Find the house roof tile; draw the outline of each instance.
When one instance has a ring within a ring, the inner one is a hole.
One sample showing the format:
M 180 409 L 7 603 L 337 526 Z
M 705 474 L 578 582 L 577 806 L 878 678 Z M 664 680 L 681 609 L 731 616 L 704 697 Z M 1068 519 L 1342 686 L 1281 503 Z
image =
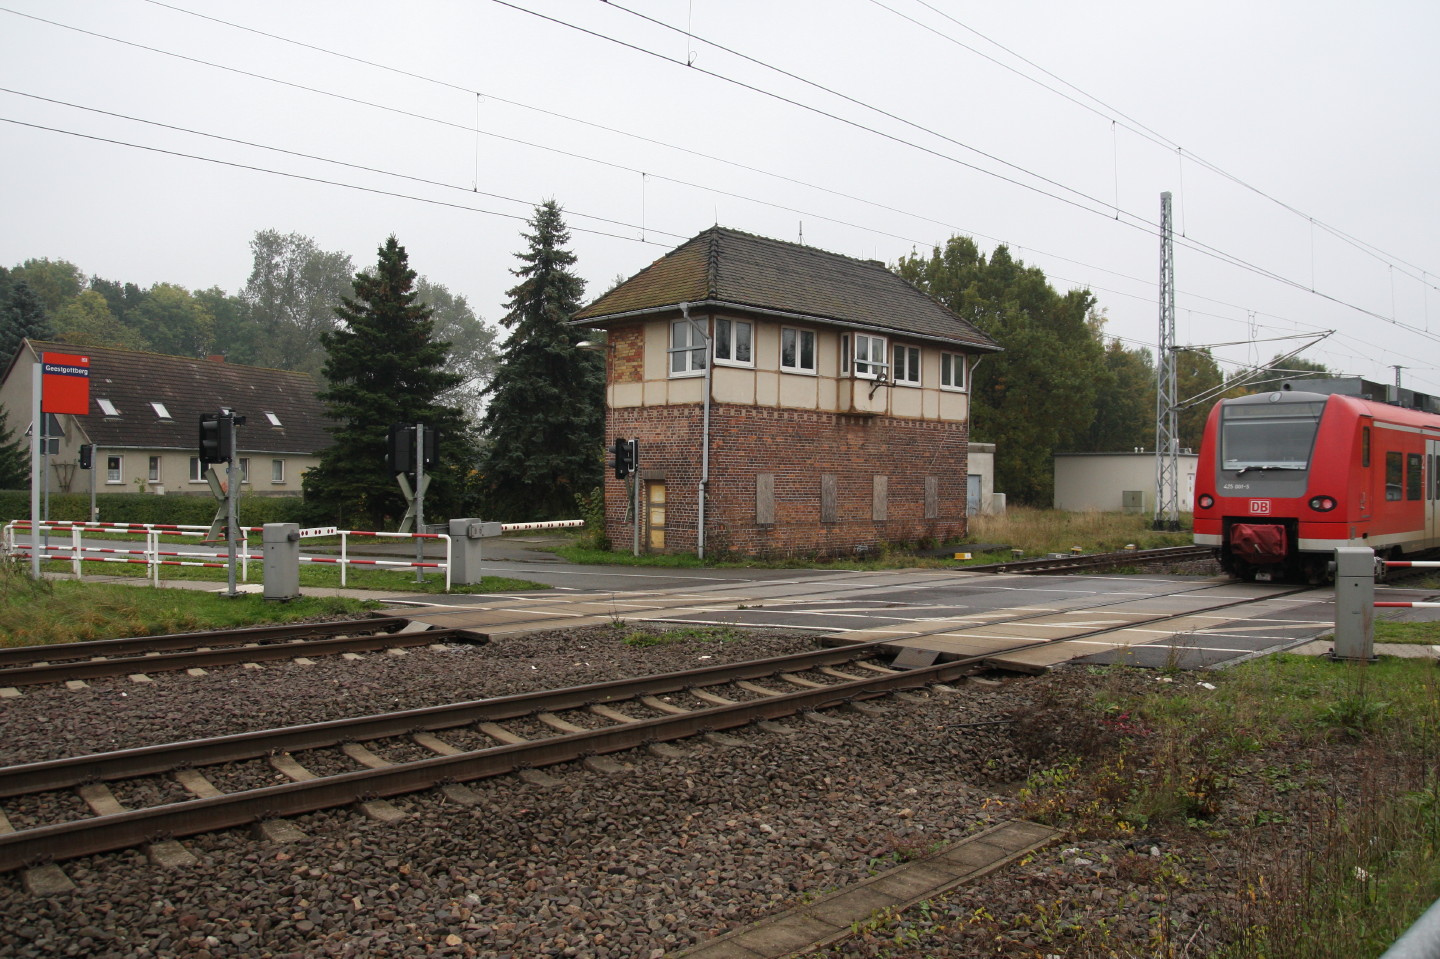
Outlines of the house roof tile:
M 633 314 L 676 307 L 683 302 L 698 304 L 708 301 L 796 314 L 822 324 L 873 328 L 956 343 L 975 350 L 999 350 L 1000 346 L 978 328 L 876 261 L 867 261 L 715 226 L 676 248 L 578 313 L 575 323 L 599 327 Z
M 309 374 L 152 353 L 51 342 L 26 341 L 36 358 L 43 352 L 82 354 L 90 358 L 90 411 L 80 424 L 91 442 L 103 448 L 185 449 L 197 446 L 199 416 L 225 407 L 247 417 L 245 426 L 237 428 L 236 443 L 240 452 L 314 454 L 329 445 L 331 424 L 317 395 L 315 382 Z M 103 398 L 113 406 L 118 415 L 108 415 L 99 403 Z M 168 416 L 162 416 L 152 404 L 158 404 Z M 273 425 L 267 414 L 273 414 L 279 425 Z

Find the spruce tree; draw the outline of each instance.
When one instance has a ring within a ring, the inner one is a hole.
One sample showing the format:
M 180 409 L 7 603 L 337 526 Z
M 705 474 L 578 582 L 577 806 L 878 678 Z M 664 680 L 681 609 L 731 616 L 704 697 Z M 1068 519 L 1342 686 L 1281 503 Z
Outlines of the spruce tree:
M 500 322 L 511 331 L 489 390 L 490 399 L 483 424 L 482 482 L 489 515 L 507 522 L 578 518 L 577 499 L 602 483 L 604 414 L 604 365 L 600 355 L 580 347 L 585 335 L 567 322 L 581 308 L 585 282 L 570 270 L 577 258 L 565 248 L 570 238 L 557 203 L 553 199 L 537 207 L 524 236 L 529 248 L 515 255 L 524 264 L 511 272 L 521 280 L 508 294 L 507 312 Z
M 9 424 L 6 414 L 0 409 L 0 490 L 23 490 L 29 488 L 30 470 L 30 442 L 23 436 L 17 436 Z
M 425 502 L 427 522 L 459 513 L 465 480 L 472 468 L 473 450 L 460 409 L 442 404 L 436 398 L 457 385 L 460 377 L 444 369 L 449 344 L 435 339 L 431 310 L 419 303 L 415 287 L 416 272 L 409 268 L 406 252 L 392 234 L 380 249 L 378 261 L 372 271 L 360 271 L 354 279 L 354 298 L 345 297 L 335 311 L 341 326 L 320 336 L 327 355 L 323 370 L 328 386 L 318 394 L 333 422 L 331 446 L 322 453 L 320 464 L 304 477 L 308 514 L 312 519 L 376 528 L 397 524 L 407 505 L 386 462 L 388 432 L 391 424 L 420 424 L 440 431 L 440 466 L 433 471 Z
M 4 370 L 19 349 L 23 339 L 48 340 L 54 336 L 42 304 L 26 282 L 18 280 L 0 293 L 0 370 Z

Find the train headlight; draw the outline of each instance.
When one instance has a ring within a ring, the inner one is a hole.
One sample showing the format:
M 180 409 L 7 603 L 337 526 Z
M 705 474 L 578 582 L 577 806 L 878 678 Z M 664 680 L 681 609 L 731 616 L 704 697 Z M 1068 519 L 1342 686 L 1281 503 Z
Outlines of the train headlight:
M 1207 493 L 1199 496 L 1197 501 L 1200 508 L 1205 509 L 1209 509 L 1213 507 L 1215 502 L 1214 497 Z
M 1328 512 L 1334 510 L 1338 504 L 1336 499 L 1330 496 L 1320 495 L 1311 498 L 1308 503 L 1309 507 L 1316 512 Z

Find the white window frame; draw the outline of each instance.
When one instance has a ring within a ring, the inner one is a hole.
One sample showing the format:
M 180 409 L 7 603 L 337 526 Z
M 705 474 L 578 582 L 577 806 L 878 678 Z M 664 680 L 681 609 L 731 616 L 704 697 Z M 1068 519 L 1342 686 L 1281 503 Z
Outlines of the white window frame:
M 892 351 L 893 383 L 917 386 L 921 386 L 921 351 L 920 347 L 895 344 Z
M 112 485 L 123 484 L 123 456 L 116 454 L 106 454 L 106 485 Z
M 283 484 L 285 481 L 285 461 L 282 459 L 272 459 L 272 471 L 271 482 L 277 484 Z
M 856 378 L 869 379 L 878 379 L 885 375 L 889 367 L 886 358 L 888 354 L 888 345 L 885 337 L 862 333 L 842 334 L 841 373 L 849 375 L 853 366 L 853 374 Z M 880 356 L 878 361 L 873 357 Z
M 204 471 L 201 467 L 201 462 L 199 457 L 190 457 L 189 462 L 189 481 L 193 483 L 196 482 L 206 482 Z
M 264 413 L 271 426 L 279 427 L 282 425 L 277 415 L 273 412 L 268 411 Z
M 161 480 L 161 467 L 162 457 L 153 455 L 148 458 L 148 483 L 158 484 Z
M 702 375 L 706 369 L 705 356 L 705 344 L 706 337 L 701 330 L 696 330 L 696 323 L 682 318 L 671 322 L 669 337 L 669 376 L 680 377 Z
M 150 404 L 158 417 L 162 419 L 173 419 L 168 410 L 162 402 L 155 401 L 151 401 Z
M 717 317 L 714 321 L 713 353 L 717 365 L 753 368 L 755 347 L 754 336 L 754 324 L 749 321 L 733 319 L 726 317 Z M 741 359 L 738 354 L 743 350 L 748 353 L 748 357 Z
M 240 476 L 240 483 L 245 484 L 250 483 L 250 457 L 241 457 L 237 459 Z
M 942 352 L 940 356 L 940 380 L 939 385 L 941 390 L 957 392 L 968 392 L 968 365 L 965 354 Z M 958 383 L 954 382 L 958 377 Z
M 120 415 L 118 410 L 110 399 L 106 398 L 96 398 L 96 403 L 100 408 L 103 415 L 110 416 L 116 416 Z
M 789 327 L 781 327 L 780 369 L 785 372 L 813 375 L 818 375 L 817 356 L 817 338 L 815 332 L 811 330 Z M 787 365 L 785 360 L 787 334 L 792 341 L 795 363 Z M 805 355 L 808 345 L 809 363 L 805 364 Z

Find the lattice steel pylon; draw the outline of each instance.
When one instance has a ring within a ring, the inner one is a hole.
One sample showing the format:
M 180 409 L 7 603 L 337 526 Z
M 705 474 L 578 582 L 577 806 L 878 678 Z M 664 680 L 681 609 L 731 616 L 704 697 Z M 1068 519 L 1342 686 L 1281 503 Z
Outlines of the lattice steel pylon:
M 1157 358 L 1156 450 L 1156 505 L 1153 528 L 1175 530 L 1179 529 L 1177 372 L 1176 365 L 1172 200 L 1170 191 L 1161 194 L 1161 243 L 1159 313 L 1159 348 Z

